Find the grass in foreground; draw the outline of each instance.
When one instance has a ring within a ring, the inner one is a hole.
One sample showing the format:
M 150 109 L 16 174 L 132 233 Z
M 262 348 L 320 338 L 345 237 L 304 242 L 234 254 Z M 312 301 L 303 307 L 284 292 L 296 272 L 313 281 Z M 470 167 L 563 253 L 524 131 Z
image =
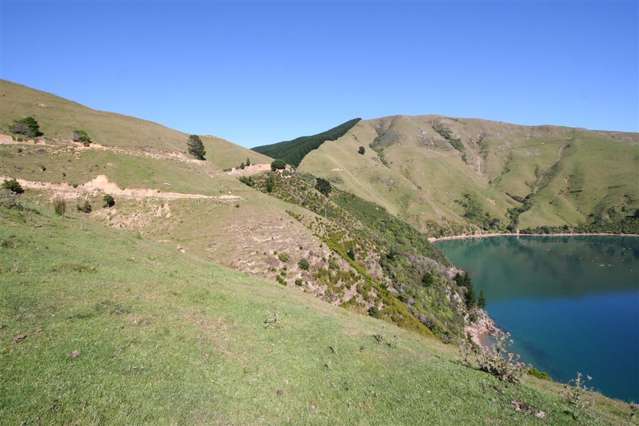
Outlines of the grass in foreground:
M 538 418 L 514 411 L 512 400 L 524 401 L 546 412 L 545 424 L 571 423 L 620 424 L 630 421 L 627 405 L 597 396 L 594 408 L 571 415 L 572 408 L 558 394 L 558 384 L 530 381 L 518 386 L 503 384 L 491 376 L 462 366 L 455 360 L 454 349 L 371 318 L 357 315 L 321 302 L 307 295 L 235 272 L 152 242 L 79 219 L 53 217 L 46 210 L 39 213 L 0 208 L 0 417 L 5 424 L 62 423 L 155 423 L 272 424 L 276 423 L 447 424 L 542 423 Z

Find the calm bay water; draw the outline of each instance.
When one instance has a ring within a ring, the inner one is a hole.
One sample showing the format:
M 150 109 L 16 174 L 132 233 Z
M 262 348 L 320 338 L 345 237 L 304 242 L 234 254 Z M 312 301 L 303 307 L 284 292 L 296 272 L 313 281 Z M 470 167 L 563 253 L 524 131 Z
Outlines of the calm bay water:
M 589 385 L 607 395 L 629 401 L 639 401 L 639 238 L 625 237 L 498 237 L 484 239 L 443 241 L 436 244 L 454 264 L 469 272 L 477 291 L 483 289 L 487 299 L 487 310 L 501 328 L 511 333 L 514 340 L 513 350 L 520 354 L 523 360 L 550 374 L 556 380 L 566 382 L 581 372 L 593 377 Z

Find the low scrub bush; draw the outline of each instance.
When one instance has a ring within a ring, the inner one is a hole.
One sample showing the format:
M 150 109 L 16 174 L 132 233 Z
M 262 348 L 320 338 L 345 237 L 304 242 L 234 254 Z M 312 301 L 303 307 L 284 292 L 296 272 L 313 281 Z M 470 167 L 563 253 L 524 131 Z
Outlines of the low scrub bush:
M 66 202 L 64 199 L 60 198 L 55 198 L 53 201 L 53 205 L 55 213 L 60 216 L 64 216 L 64 215 L 66 211 Z
M 109 194 L 105 194 L 103 198 L 104 206 L 106 208 L 110 208 L 114 206 L 115 205 L 115 201 L 113 197 Z
M 283 252 L 278 254 L 278 259 L 283 262 L 288 262 L 289 260 L 289 255 L 287 253 Z
M 304 258 L 303 258 L 299 260 L 298 265 L 300 269 L 304 270 L 308 270 L 310 266 L 308 260 Z
M 82 130 L 74 130 L 72 134 L 72 138 L 74 142 L 79 142 L 83 144 L 85 146 L 89 146 L 92 141 L 90 137 L 86 131 Z
M 239 179 L 239 181 L 248 186 L 253 187 L 255 186 L 255 182 L 251 176 L 241 176 Z
M 283 170 L 286 168 L 286 164 L 283 160 L 279 159 L 275 159 L 271 164 L 271 170 L 274 171 L 279 170 Z
M 508 346 L 510 343 L 510 336 L 507 332 L 498 336 L 494 345 L 489 348 L 481 348 L 472 342 L 466 340 L 461 344 L 460 349 L 463 362 L 468 366 L 475 368 L 493 375 L 502 381 L 512 383 L 518 383 L 523 375 L 528 369 L 525 363 L 521 362 L 518 355 L 508 351 Z
M 12 133 L 25 136 L 29 138 L 33 138 L 38 137 L 44 135 L 40 130 L 38 122 L 34 118 L 29 116 L 19 120 L 14 121 L 14 123 L 8 128 Z
M 360 146 L 359 145 L 358 152 L 360 155 L 364 155 L 365 153 L 365 148 L 364 146 Z
M 16 179 L 10 179 L 8 180 L 4 180 L 3 185 L 2 183 L 2 188 L 6 189 L 16 194 L 20 194 L 24 192 L 24 190 Z
M 332 187 L 329 181 L 325 179 L 321 178 L 317 178 L 316 180 L 315 189 L 316 189 L 325 196 L 328 196 L 332 190 Z

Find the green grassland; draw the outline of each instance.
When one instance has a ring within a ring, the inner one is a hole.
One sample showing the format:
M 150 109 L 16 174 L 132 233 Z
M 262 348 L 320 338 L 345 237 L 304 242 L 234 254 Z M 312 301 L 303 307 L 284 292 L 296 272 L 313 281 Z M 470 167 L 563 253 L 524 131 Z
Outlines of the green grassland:
M 45 137 L 50 139 L 70 140 L 74 130 L 79 129 L 87 131 L 93 142 L 106 146 L 152 153 L 186 152 L 186 134 L 149 121 L 114 113 L 97 111 L 65 99 L 4 80 L 0 80 L 0 133 L 9 134 L 8 130 L 13 121 L 28 116 L 33 116 L 38 122 Z M 248 158 L 254 163 L 271 162 L 268 157 L 213 136 L 206 136 L 202 138 L 207 154 L 207 162 L 218 170 L 237 166 Z
M 542 423 L 561 424 L 629 424 L 629 406 L 594 395 L 594 407 L 579 412 L 562 400 L 557 385 L 528 377 L 522 385 L 505 385 L 489 375 L 460 365 L 453 348 L 374 319 L 323 303 L 314 297 L 217 266 L 189 253 L 177 255 L 172 247 L 136 237 L 134 233 L 105 228 L 80 216 L 61 218 L 36 207 L 35 211 L 0 208 L 0 416 L 6 424 L 60 423 L 173 424 L 177 423 L 238 424 L 420 424 L 446 424 L 452 422 L 470 424 Z M 522 400 L 546 412 L 545 421 L 512 409 L 511 400 Z
M 551 126 L 526 127 L 480 120 L 456 119 L 434 116 L 397 116 L 360 122 L 338 140 L 326 142 L 305 157 L 298 168 L 302 171 L 327 178 L 342 189 L 378 204 L 422 230 L 437 235 L 476 230 L 505 230 L 509 225 L 522 229 L 544 226 L 584 226 L 609 217 L 609 208 L 621 213 L 617 217 L 632 215 L 639 206 L 639 135 L 630 133 L 599 132 Z M 464 200 L 469 197 L 475 200 L 471 212 Z M 366 147 L 365 155 L 357 153 L 360 146 Z M 614 230 L 615 222 L 610 221 L 609 228 Z
M 561 214 L 588 217 L 591 208 L 602 218 L 618 218 L 630 211 L 636 200 L 625 180 L 633 178 L 633 169 L 615 164 L 614 159 L 600 161 L 611 169 L 589 172 L 608 151 L 601 138 L 613 138 L 619 145 L 615 156 L 636 159 L 634 136 L 539 130 L 525 140 L 544 143 L 535 166 L 525 161 L 531 147 L 509 154 L 498 145 L 507 137 L 521 135 L 517 126 L 503 125 L 490 137 L 476 138 L 491 129 L 460 127 L 455 120 L 436 126 L 398 118 L 353 123 L 303 144 L 301 170 L 313 170 L 339 187 L 326 197 L 313 188 L 315 177 L 296 172 L 255 175 L 250 186 L 223 172 L 249 158 L 252 163 L 271 162 L 270 158 L 214 137 L 203 136 L 208 161 L 192 161 L 185 154 L 186 135 L 151 122 L 94 110 L 39 91 L 0 80 L 0 133 L 7 134 L 13 120 L 34 115 L 45 135 L 40 141 L 0 144 L 0 175 L 51 184 L 79 186 L 63 218 L 52 213 L 56 188 L 28 189 L 18 200 L 24 206 L 0 205 L 0 416 L 2 423 L 233 424 L 365 424 L 466 423 L 470 424 L 541 423 L 625 424 L 631 421 L 629 405 L 592 394 L 595 406 L 582 410 L 566 402 L 557 383 L 526 377 L 522 385 L 507 385 L 458 361 L 456 343 L 470 316 L 462 300 L 466 292 L 451 280 L 449 263 L 416 228 L 434 233 L 452 233 L 508 216 L 513 208 L 529 207 L 518 215 L 523 224 L 535 208 L 544 208 L 542 217 L 556 217 L 555 199 L 570 206 L 580 199 L 577 213 L 567 208 Z M 151 195 L 117 197 L 112 208 L 102 207 L 102 192 L 84 192 L 80 185 L 102 174 L 121 188 L 150 190 Z M 545 421 L 513 409 L 512 400 L 523 401 L 546 413 Z M 87 130 L 95 147 L 84 148 L 69 142 L 73 129 Z M 207 195 L 205 199 L 168 199 L 153 195 L 162 192 Z M 74 207 L 87 199 L 94 211 L 82 214 Z M 274 176 L 274 188 L 266 189 L 269 176 Z

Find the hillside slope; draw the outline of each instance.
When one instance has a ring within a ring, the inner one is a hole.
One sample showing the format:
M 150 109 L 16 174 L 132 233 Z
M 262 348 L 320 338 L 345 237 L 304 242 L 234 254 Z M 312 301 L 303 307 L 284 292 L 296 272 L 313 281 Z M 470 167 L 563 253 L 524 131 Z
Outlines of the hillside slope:
M 421 229 L 436 234 L 478 230 L 523 229 L 544 226 L 554 227 L 599 224 L 612 226 L 627 216 L 632 216 L 639 206 L 639 135 L 634 133 L 602 132 L 551 126 L 525 126 L 471 119 L 455 119 L 437 116 L 396 116 L 360 122 L 338 140 L 327 142 L 304 157 L 299 167 L 300 171 L 325 177 L 342 189 L 378 204 Z M 359 147 L 364 147 L 365 154 L 358 153 Z
M 38 122 L 45 135 L 50 139 L 69 140 L 74 130 L 81 129 L 87 131 L 95 143 L 99 145 L 154 154 L 171 154 L 186 153 L 186 134 L 146 120 L 109 112 L 97 111 L 66 99 L 4 80 L 0 80 L 0 133 L 8 134 L 8 128 L 13 121 L 28 116 L 33 116 Z M 268 157 L 213 136 L 202 137 L 206 149 L 208 164 L 218 169 L 230 168 L 238 165 L 249 157 L 253 163 L 271 162 Z
M 0 206 L 0 377 L 0 416 L 4 423 L 89 424 L 279 424 L 286 423 L 307 424 L 444 424 L 453 421 L 466 424 L 630 424 L 629 406 L 593 394 L 595 405 L 586 411 L 577 411 L 560 396 L 558 385 L 529 378 L 519 386 L 507 386 L 488 374 L 460 365 L 450 347 L 383 322 L 328 305 L 308 295 L 214 265 L 190 254 L 176 254 L 172 245 L 141 239 L 133 233 L 106 228 L 86 218 L 58 218 L 23 199 L 24 208 Z M 512 401 L 522 401 L 534 407 L 530 412 L 515 411 Z M 545 412 L 543 421 L 532 415 L 539 410 Z
M 242 184 L 233 172 L 222 170 L 210 161 L 198 161 L 171 147 L 184 150 L 186 137 L 170 129 L 129 117 L 123 129 L 117 115 L 95 112 L 72 102 L 8 83 L 4 99 L 23 106 L 19 115 L 9 107 L 0 118 L 0 122 L 9 123 L 25 115 L 34 116 L 41 124 L 43 136 L 34 140 L 24 140 L 18 135 L 0 134 L 0 181 L 15 177 L 39 206 L 52 211 L 55 199 L 64 199 L 69 210 L 77 210 L 88 202 L 91 210 L 80 214 L 112 227 L 132 230 L 149 239 L 173 244 L 177 252 L 187 252 L 259 277 L 271 279 L 275 285 L 291 286 L 327 301 L 366 314 L 370 312 L 384 319 L 428 335 L 435 333 L 445 339 L 462 339 L 466 310 L 463 301 L 464 289 L 457 286 L 443 264 L 441 255 L 422 235 L 419 255 L 422 265 L 410 271 L 410 276 L 394 276 L 395 272 L 382 270 L 381 265 L 392 247 L 387 247 L 383 238 L 368 239 L 357 250 L 368 255 L 365 265 L 348 257 L 345 249 L 340 251 L 330 236 L 310 227 L 308 223 L 321 220 L 320 210 L 288 199 L 278 199 Z M 254 162 L 268 158 L 229 143 L 217 141 L 207 146 L 207 156 L 219 162 L 229 162 L 228 158 L 240 157 L 239 165 L 248 155 Z M 93 138 L 95 129 L 108 129 L 109 133 L 124 138 L 112 146 L 110 139 L 96 140 L 87 147 L 68 139 L 67 129 L 86 129 Z M 167 136 L 170 143 L 163 148 L 150 150 L 138 133 L 148 130 Z M 323 222 L 325 227 L 343 228 L 347 225 L 366 230 L 367 225 L 349 215 L 335 217 Z M 436 285 L 430 290 L 421 289 L 422 276 L 433 272 Z M 404 246 L 396 261 L 409 264 L 406 259 L 414 248 Z M 115 197 L 116 205 L 111 208 L 104 208 L 102 198 L 106 193 Z M 303 191 L 304 196 L 324 198 L 310 186 Z M 415 231 L 403 223 L 398 226 L 410 233 Z M 278 183 L 276 193 L 287 188 Z M 407 304 L 408 299 L 418 301 L 414 306 Z M 58 119 L 64 120 L 66 127 L 61 127 Z M 50 103 L 47 107 L 38 106 L 45 101 Z M 407 266 L 397 265 L 404 273 Z M 343 244 L 352 244 L 353 238 Z

